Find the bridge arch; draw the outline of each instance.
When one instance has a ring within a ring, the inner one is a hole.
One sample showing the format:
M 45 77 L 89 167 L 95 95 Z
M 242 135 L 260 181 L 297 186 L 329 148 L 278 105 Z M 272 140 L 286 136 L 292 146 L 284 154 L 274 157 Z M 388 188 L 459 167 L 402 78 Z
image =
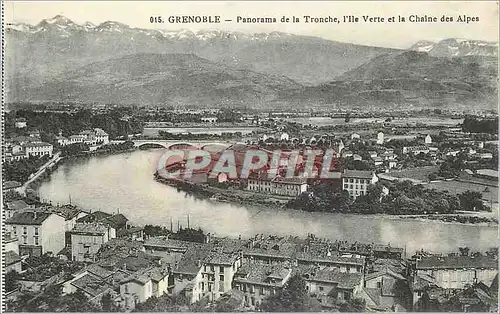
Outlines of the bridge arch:
M 158 142 L 154 141 L 149 141 L 151 142 L 138 142 L 134 144 L 134 146 L 140 148 L 141 146 L 148 145 L 155 145 L 162 146 L 162 147 L 167 149 L 167 143 Z

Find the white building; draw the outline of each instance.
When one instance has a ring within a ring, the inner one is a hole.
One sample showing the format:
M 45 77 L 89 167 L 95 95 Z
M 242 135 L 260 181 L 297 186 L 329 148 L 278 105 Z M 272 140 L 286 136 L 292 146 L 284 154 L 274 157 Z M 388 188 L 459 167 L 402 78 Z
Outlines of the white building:
M 125 303 L 124 305 L 126 309 L 133 309 L 137 303 L 141 303 L 144 302 L 151 297 L 159 297 L 168 293 L 168 274 L 166 270 L 159 267 L 153 267 L 151 268 L 143 269 L 136 272 L 127 277 L 120 282 L 120 295 Z
M 343 171 L 342 178 L 342 189 L 348 191 L 350 197 L 355 199 L 361 195 L 366 195 L 369 185 L 374 184 L 378 182 L 378 178 L 374 172 L 370 171 L 346 170 Z
M 22 118 L 17 118 L 15 122 L 15 127 L 18 128 L 25 128 L 27 127 L 27 123 L 26 119 L 21 117 Z
M 30 255 L 39 256 L 47 252 L 51 252 L 56 254 L 65 247 L 65 219 L 57 214 L 46 212 L 39 212 L 35 210 L 31 211 L 24 211 L 16 213 L 5 222 L 7 231 L 11 236 L 19 238 L 19 251 L 20 255 Z
M 427 136 L 425 138 L 425 144 L 432 144 L 432 138 L 428 133 Z
M 382 145 L 384 142 L 384 134 L 383 132 L 379 132 L 377 135 L 377 139 L 376 143 L 380 145 Z
M 434 256 L 430 257 L 425 257 L 417 260 L 416 267 L 416 275 L 424 277 L 427 276 L 433 279 L 436 285 L 442 288 L 449 289 L 464 289 L 466 285 L 471 285 L 480 282 L 490 286 L 498 272 L 498 261 L 492 257 L 484 256 L 475 257 L 469 256 L 445 256 L 439 257 Z
M 351 140 L 360 139 L 360 135 L 356 133 L 353 133 L 351 136 Z
M 53 145 L 48 143 L 42 142 L 36 143 L 28 143 L 23 145 L 27 158 L 31 157 L 32 156 L 36 156 L 40 157 L 46 155 L 47 155 L 52 158 L 53 152 Z
M 247 184 L 247 190 L 257 192 L 263 192 L 271 194 L 287 196 L 297 196 L 306 191 L 308 186 L 306 178 L 292 178 L 276 177 L 272 179 L 266 178 L 249 178 Z

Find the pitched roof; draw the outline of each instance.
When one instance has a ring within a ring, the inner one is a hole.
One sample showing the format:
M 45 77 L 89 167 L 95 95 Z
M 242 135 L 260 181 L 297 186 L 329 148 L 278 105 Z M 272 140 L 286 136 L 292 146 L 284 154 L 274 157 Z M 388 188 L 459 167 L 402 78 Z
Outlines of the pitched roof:
M 22 186 L 22 184 L 20 182 L 16 181 L 7 181 L 3 183 L 3 188 L 6 189 L 16 188 Z
M 99 223 L 77 223 L 70 232 L 73 234 L 80 234 L 97 235 L 101 235 L 105 234 L 108 230 L 108 228 L 106 225 Z
M 336 286 L 341 289 L 352 289 L 356 286 L 360 284 L 363 276 L 362 273 L 353 273 L 341 272 L 337 269 L 333 269 L 325 268 L 321 269 L 318 267 L 308 273 L 309 277 L 305 280 L 313 281 L 317 281 L 335 283 L 339 286 Z
M 388 268 L 386 268 L 379 271 L 367 274 L 365 277 L 365 281 L 371 280 L 377 278 L 381 276 L 388 275 L 397 279 L 404 280 L 405 280 L 405 277 L 400 274 L 397 273 Z
M 280 287 L 284 284 L 284 280 L 287 276 L 291 274 L 292 270 L 280 264 L 273 265 L 257 263 L 251 263 L 242 266 L 237 272 L 234 277 L 233 280 L 237 282 L 241 282 L 256 283 L 262 285 L 266 285 Z
M 373 176 L 374 172 L 370 171 L 352 170 L 345 169 L 343 173 L 342 172 L 342 177 L 351 178 L 371 179 Z
M 138 271 L 132 274 L 125 278 L 120 282 L 121 284 L 126 283 L 131 281 L 135 281 L 138 282 L 143 285 L 150 281 L 150 280 L 158 282 L 165 278 L 166 277 L 166 273 L 165 273 L 158 267 L 151 267 L 153 268 L 143 269 Z
M 51 213 L 44 212 L 26 211 L 22 211 L 24 212 L 19 212 L 15 213 L 12 217 L 6 220 L 6 224 L 31 225 L 40 225 L 48 218 L 53 214 Z
M 20 210 L 24 209 L 29 208 L 29 205 L 23 200 L 15 200 L 17 201 L 13 201 L 6 204 L 8 209 L 11 210 Z
M 70 283 L 74 286 L 88 294 L 93 297 L 95 297 L 113 288 L 104 281 L 93 275 L 87 274 L 76 280 Z
M 440 257 L 432 256 L 430 257 L 424 257 L 417 261 L 416 266 L 417 269 L 446 269 L 469 268 L 498 268 L 498 261 L 492 257 L 484 256 L 475 257 L 469 256 L 444 256 Z
M 105 223 L 107 223 L 112 227 L 116 229 L 119 229 L 125 227 L 128 220 L 123 214 L 115 214 L 115 215 L 103 219 L 102 221 Z

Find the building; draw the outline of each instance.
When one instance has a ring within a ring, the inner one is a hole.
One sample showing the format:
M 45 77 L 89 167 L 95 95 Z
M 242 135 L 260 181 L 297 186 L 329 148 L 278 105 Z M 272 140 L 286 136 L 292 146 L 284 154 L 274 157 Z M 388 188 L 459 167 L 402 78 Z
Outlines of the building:
M 21 117 L 22 118 L 17 118 L 15 121 L 15 127 L 18 128 L 26 128 L 27 126 L 27 120 L 25 118 Z
M 357 133 L 353 133 L 351 136 L 351 140 L 358 140 L 360 139 L 360 135 Z
M 77 223 L 70 232 L 71 236 L 71 256 L 73 261 L 84 261 L 88 262 L 95 261 L 97 253 L 103 244 L 116 237 L 116 231 L 109 226 L 99 223 Z
M 384 141 L 384 134 L 383 132 L 379 132 L 377 135 L 377 139 L 376 143 L 379 145 L 383 145 Z
M 121 281 L 119 291 L 122 298 L 125 304 L 124 305 L 126 309 L 134 309 L 136 304 L 144 302 L 151 297 L 159 297 L 168 293 L 168 273 L 164 268 L 156 267 L 150 267 L 152 268 L 142 269 L 130 275 Z
M 276 293 L 281 290 L 292 275 L 292 269 L 281 264 L 273 265 L 268 265 L 260 263 L 251 263 L 241 267 L 236 273 L 233 282 L 233 288 L 244 293 L 244 306 L 253 309 L 259 306 L 265 298 Z
M 426 145 L 431 144 L 432 144 L 432 138 L 428 133 L 426 137 L 425 136 L 425 140 L 424 140 Z
M 65 219 L 57 214 L 47 212 L 29 211 L 22 211 L 15 214 L 5 222 L 7 231 L 10 235 L 19 239 L 19 255 L 30 255 L 39 256 L 45 253 L 50 252 L 56 254 L 65 247 Z
M 430 277 L 438 287 L 449 289 L 463 289 L 468 285 L 472 285 L 479 282 L 482 282 L 490 286 L 498 272 L 498 260 L 492 257 L 486 256 L 480 256 L 476 257 L 470 256 L 444 256 L 440 257 L 434 256 L 429 257 L 423 257 L 416 262 L 416 275 L 421 277 L 426 276 Z
M 101 143 L 105 145 L 109 143 L 109 136 L 104 130 L 99 128 L 95 128 L 94 131 L 94 133 L 95 139 L 97 143 Z
M 384 311 L 405 311 L 408 307 L 407 300 L 409 300 L 407 291 L 404 288 L 407 283 L 406 279 L 403 275 L 392 270 L 388 266 L 378 271 L 370 273 L 365 276 L 364 297 L 367 303 L 367 307 L 373 310 Z
M 361 295 L 363 287 L 363 273 L 351 273 L 341 272 L 337 269 L 325 268 L 321 268 L 317 266 L 310 266 L 299 270 L 306 283 L 306 288 L 309 293 L 316 296 L 323 308 L 331 308 L 340 302 L 348 301 Z
M 23 144 L 23 148 L 25 152 L 27 158 L 34 156 L 36 156 L 40 157 L 46 155 L 47 155 L 52 158 L 53 152 L 53 145 L 48 143 L 42 142 L 35 142 L 31 143 Z
M 349 170 L 346 169 L 342 174 L 342 184 L 343 190 L 347 190 L 351 198 L 357 199 L 356 198 L 361 195 L 366 195 L 368 190 L 368 186 L 377 182 L 378 182 L 378 178 L 375 173 L 371 171 L 367 171 Z
M 306 178 L 288 178 L 277 176 L 274 178 L 270 178 L 265 175 L 260 176 L 256 176 L 248 179 L 246 189 L 250 191 L 259 192 L 264 192 L 270 194 L 280 195 L 285 196 L 297 196 L 306 191 L 308 186 Z
M 430 150 L 427 146 L 412 146 L 406 147 L 406 146 L 402 148 L 402 152 L 403 154 L 407 154 L 412 153 L 413 155 L 417 155 L 421 153 L 426 154 L 427 154 L 431 151 Z
M 3 192 L 13 191 L 18 192 L 21 190 L 22 185 L 20 182 L 16 181 L 5 181 L 3 184 Z
M 18 200 L 7 203 L 5 209 L 4 208 L 5 215 L 5 219 L 7 219 L 11 218 L 14 214 L 23 210 L 32 209 L 35 207 L 33 205 L 29 205 L 23 200 Z

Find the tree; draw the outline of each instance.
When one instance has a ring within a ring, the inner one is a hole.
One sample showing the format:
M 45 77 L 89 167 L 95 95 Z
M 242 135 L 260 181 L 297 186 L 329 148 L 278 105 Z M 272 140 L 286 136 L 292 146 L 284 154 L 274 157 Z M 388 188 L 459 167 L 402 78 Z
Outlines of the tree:
M 114 304 L 112 297 L 110 293 L 106 293 L 101 299 L 101 307 L 102 311 L 107 312 L 117 312 L 121 309 Z
M 263 311 L 270 312 L 317 312 L 322 310 L 318 301 L 310 297 L 306 290 L 305 281 L 300 275 L 296 274 L 290 278 L 283 289 L 265 299 L 262 303 L 261 308 Z
M 463 256 L 468 256 L 469 254 L 470 248 L 466 247 L 459 247 L 460 255 Z
M 468 190 L 458 195 L 460 203 L 460 205 L 463 210 L 470 211 L 478 211 L 485 210 L 485 207 L 482 202 L 482 193 Z

